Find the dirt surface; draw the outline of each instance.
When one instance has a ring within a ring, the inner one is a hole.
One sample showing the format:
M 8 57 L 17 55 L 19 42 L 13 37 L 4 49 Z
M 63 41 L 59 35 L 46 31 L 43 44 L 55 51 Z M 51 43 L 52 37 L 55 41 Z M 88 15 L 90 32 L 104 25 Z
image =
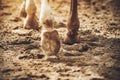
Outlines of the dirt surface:
M 61 40 L 61 49 L 59 53 L 59 58 L 61 59 L 54 58 L 50 58 L 47 60 L 43 60 L 43 56 L 41 52 L 40 41 L 40 31 L 23 29 L 23 18 L 19 17 L 20 6 L 23 0 L 0 0 L 0 80 L 120 80 L 120 5 L 120 1 L 118 0 L 79 0 L 78 7 L 78 11 L 80 23 L 79 33 L 81 36 L 80 43 L 75 44 L 73 45 L 69 45 L 63 44 L 63 40 L 66 33 L 66 25 L 67 19 L 69 12 L 70 0 L 57 0 L 53 3 L 52 4 L 53 12 L 55 16 L 56 24 L 56 29 L 59 33 Z M 39 16 L 40 5 L 40 1 L 39 0 L 35 0 L 37 4 L 36 4 L 38 8 L 37 11 L 37 16 Z

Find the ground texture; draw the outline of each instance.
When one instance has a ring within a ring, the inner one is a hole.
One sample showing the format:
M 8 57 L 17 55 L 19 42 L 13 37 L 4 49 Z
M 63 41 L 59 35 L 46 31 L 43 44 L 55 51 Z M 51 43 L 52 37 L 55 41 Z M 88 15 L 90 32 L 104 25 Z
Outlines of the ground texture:
M 63 43 L 63 40 L 66 33 L 66 27 L 67 19 L 69 12 L 70 1 L 68 0 L 53 0 L 56 2 L 52 3 L 53 13 L 54 13 L 56 22 L 55 23 L 55 28 L 59 33 L 61 40 L 61 49 L 59 53 L 58 54 L 60 59 L 52 58 L 47 59 L 49 60 L 43 60 L 42 55 L 40 44 L 40 31 L 32 30 L 27 30 L 23 28 L 23 18 L 19 17 L 20 6 L 22 2 L 22 0 L 0 0 L 0 80 L 120 80 L 120 5 L 120 1 L 118 0 L 77 0 L 79 1 L 78 6 L 78 12 L 80 23 L 79 33 L 81 36 L 80 43 L 79 43 L 72 45 L 67 45 Z M 37 11 L 37 16 L 39 16 L 40 8 L 40 2 L 39 0 L 35 0 L 37 4 L 36 4 L 38 8 Z

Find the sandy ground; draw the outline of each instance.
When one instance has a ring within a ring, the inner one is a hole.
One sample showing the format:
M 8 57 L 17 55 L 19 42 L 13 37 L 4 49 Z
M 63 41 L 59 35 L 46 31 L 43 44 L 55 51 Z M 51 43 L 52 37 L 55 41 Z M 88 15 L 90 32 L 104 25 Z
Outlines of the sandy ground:
M 68 0 L 57 0 L 53 3 L 52 4 L 53 12 L 55 16 L 56 24 L 56 30 L 58 30 L 61 40 L 61 49 L 59 53 L 59 55 L 60 59 L 52 58 L 47 59 L 49 60 L 43 60 L 41 53 L 40 40 L 40 31 L 23 29 L 23 18 L 19 17 L 19 9 L 22 2 L 22 0 L 0 0 L 0 80 L 120 80 L 120 9 L 119 0 L 79 0 L 78 7 L 78 11 L 80 23 L 79 33 L 81 37 L 80 41 L 82 42 L 73 45 L 69 45 L 63 44 L 63 40 L 66 33 L 66 26 L 67 18 L 69 13 L 69 9 L 70 1 Z M 37 8 L 38 7 L 37 11 L 37 15 L 39 18 L 40 7 L 39 3 L 41 2 L 37 0 L 36 1 Z

